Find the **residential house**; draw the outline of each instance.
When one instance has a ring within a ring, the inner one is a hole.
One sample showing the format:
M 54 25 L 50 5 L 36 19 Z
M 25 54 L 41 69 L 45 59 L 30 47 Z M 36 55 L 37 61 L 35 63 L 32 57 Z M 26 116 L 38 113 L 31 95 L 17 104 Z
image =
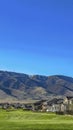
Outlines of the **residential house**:
M 73 111 L 73 97 L 69 96 L 67 96 L 68 103 L 67 107 L 67 111 Z
M 62 102 L 64 102 L 64 99 L 60 98 L 55 98 L 49 101 L 43 102 L 42 107 L 42 111 L 53 112 L 65 112 L 66 110 L 66 105 Z

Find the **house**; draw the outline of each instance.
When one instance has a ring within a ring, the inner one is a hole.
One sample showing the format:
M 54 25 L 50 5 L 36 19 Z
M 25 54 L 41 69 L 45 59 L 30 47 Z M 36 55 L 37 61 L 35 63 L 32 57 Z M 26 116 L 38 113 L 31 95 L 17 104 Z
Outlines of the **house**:
M 41 111 L 42 109 L 42 104 L 47 100 L 42 100 L 35 102 L 33 105 L 33 110 L 36 111 Z
M 54 98 L 49 101 L 43 102 L 42 107 L 42 111 L 53 112 L 65 112 L 66 110 L 66 104 L 64 104 L 64 99 L 62 98 Z
M 2 104 L 2 109 L 7 109 L 11 106 L 10 105 L 9 103 L 2 103 L 1 106 Z
M 68 103 L 67 106 L 67 111 L 73 111 L 73 97 L 71 96 L 67 96 Z

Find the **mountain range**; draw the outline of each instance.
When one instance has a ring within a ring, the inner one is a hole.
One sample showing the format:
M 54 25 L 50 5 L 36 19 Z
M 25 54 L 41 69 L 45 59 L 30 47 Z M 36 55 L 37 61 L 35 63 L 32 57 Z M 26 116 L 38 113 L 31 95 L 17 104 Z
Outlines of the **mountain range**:
M 34 100 L 47 99 L 51 96 L 60 96 L 58 95 L 65 96 L 73 96 L 73 78 L 71 77 L 60 75 L 47 76 L 37 75 L 31 75 L 20 73 L 4 71 L 0 71 L 0 101 L 3 100 L 19 100 L 19 101 L 23 100 L 27 101 L 25 100 Z

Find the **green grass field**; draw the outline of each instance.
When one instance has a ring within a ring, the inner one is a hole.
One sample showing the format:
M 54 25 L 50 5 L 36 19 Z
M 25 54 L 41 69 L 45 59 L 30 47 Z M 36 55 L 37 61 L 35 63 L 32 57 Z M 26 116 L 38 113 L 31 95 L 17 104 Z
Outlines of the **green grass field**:
M 0 130 L 73 130 L 73 116 L 67 115 L 58 115 L 51 113 L 41 113 L 28 111 L 18 110 L 14 111 L 10 111 L 8 112 L 4 110 L 0 110 Z

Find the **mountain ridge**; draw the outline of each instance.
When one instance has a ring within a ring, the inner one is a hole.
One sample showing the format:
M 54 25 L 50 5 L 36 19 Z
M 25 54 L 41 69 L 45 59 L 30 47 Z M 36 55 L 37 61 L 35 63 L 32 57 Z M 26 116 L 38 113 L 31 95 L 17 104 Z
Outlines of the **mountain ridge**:
M 5 71 L 0 71 L 0 100 L 7 100 L 5 99 L 10 100 L 34 100 L 45 99 L 49 98 L 49 96 L 61 95 L 66 96 L 73 96 L 73 78 L 68 76 L 60 75 L 47 76 L 39 75 L 30 75 L 22 73 L 13 72 Z

